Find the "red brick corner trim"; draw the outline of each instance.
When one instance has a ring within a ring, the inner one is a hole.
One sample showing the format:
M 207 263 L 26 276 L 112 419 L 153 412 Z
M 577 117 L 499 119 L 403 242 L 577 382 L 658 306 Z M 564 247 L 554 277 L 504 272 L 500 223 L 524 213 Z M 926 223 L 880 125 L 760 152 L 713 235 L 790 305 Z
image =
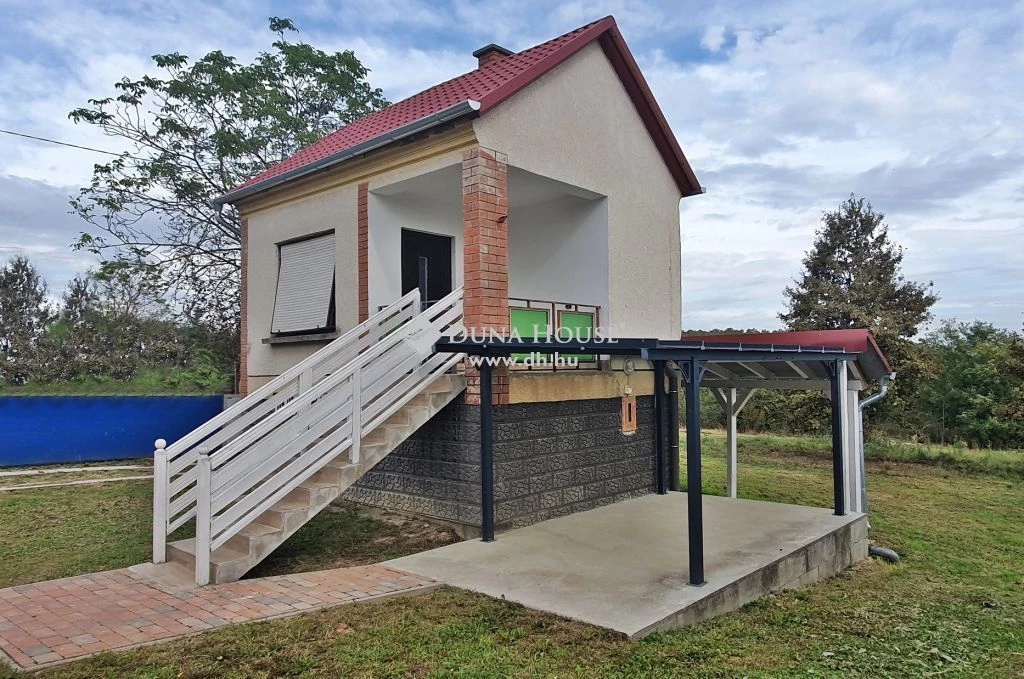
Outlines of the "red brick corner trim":
M 368 183 L 362 183 L 358 185 L 357 204 L 358 223 L 357 228 L 357 258 L 358 280 L 358 319 L 361 323 L 369 318 L 368 279 Z
M 248 393 L 248 328 L 247 324 L 248 288 L 248 220 L 243 218 L 240 222 L 240 322 L 239 330 L 240 344 L 238 382 L 238 392 L 243 396 Z
M 463 187 L 464 295 L 464 326 L 471 331 L 491 330 L 503 334 L 508 333 L 509 321 L 508 296 L 508 191 L 506 154 L 478 147 L 464 151 L 462 166 Z M 507 403 L 509 393 L 507 368 L 496 368 L 492 385 L 494 403 Z M 479 373 L 467 366 L 467 403 L 479 403 Z

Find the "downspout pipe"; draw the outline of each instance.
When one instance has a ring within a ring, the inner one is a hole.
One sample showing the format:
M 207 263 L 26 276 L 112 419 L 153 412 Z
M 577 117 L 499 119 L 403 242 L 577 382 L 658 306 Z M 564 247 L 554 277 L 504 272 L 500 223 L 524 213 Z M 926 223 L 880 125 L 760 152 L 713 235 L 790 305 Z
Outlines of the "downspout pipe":
M 880 401 L 886 397 L 889 389 L 889 384 L 896 378 L 896 373 L 891 373 L 883 378 L 879 381 L 880 387 L 878 392 L 860 402 L 859 407 L 860 411 L 859 426 L 859 438 L 860 448 L 859 455 L 860 477 L 862 481 L 861 496 L 861 505 L 865 514 L 868 512 L 868 503 L 866 483 L 866 443 L 864 433 L 864 412 L 866 408 Z
M 867 407 L 882 400 L 887 396 L 890 384 L 896 377 L 896 373 L 891 373 L 880 380 L 880 388 L 878 392 L 867 398 L 859 404 L 860 414 L 859 430 L 860 452 L 859 458 L 862 499 L 862 508 L 866 514 L 868 510 L 868 504 L 866 484 L 866 444 L 864 434 L 864 412 Z M 892 564 L 900 561 L 900 557 L 894 550 L 876 546 L 869 546 L 869 555 L 884 559 Z
M 225 219 L 223 215 L 224 203 L 219 203 L 215 201 L 211 201 L 210 205 L 215 209 L 214 217 L 217 224 L 224 233 L 235 238 L 241 239 L 240 229 L 236 226 Z
M 679 397 L 680 375 L 674 361 L 667 364 L 669 383 L 668 401 L 669 419 L 668 427 L 669 455 L 668 465 L 669 483 L 669 491 L 681 492 L 680 467 L 680 424 Z

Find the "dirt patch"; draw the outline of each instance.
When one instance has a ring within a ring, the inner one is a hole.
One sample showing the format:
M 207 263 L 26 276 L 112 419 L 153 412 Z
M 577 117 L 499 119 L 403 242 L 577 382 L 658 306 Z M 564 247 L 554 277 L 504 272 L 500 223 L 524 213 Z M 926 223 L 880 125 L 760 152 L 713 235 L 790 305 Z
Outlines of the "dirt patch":
M 421 518 L 388 512 L 350 502 L 342 501 L 331 505 L 311 520 L 248 574 L 247 578 L 377 563 L 460 541 L 453 528 Z

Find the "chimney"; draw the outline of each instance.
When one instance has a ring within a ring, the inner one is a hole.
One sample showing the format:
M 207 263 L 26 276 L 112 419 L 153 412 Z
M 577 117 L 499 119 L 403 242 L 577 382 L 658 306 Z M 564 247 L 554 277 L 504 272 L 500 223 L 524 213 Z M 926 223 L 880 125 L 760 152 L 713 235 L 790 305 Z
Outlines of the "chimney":
M 478 67 L 482 68 L 487 65 L 498 61 L 513 54 L 512 51 L 493 43 L 491 43 L 473 52 L 473 56 L 478 58 Z

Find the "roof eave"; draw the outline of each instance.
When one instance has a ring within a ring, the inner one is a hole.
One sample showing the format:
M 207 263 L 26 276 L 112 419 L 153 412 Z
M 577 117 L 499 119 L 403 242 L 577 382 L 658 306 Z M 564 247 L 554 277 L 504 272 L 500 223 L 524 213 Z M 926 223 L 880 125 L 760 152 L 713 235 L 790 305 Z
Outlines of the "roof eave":
M 253 184 L 230 191 L 212 200 L 212 204 L 217 207 L 233 203 L 277 187 L 283 184 L 338 165 L 352 158 L 380 149 L 393 143 L 449 122 L 465 117 L 476 115 L 480 111 L 481 103 L 474 100 L 468 99 L 444 109 L 313 162 Z

